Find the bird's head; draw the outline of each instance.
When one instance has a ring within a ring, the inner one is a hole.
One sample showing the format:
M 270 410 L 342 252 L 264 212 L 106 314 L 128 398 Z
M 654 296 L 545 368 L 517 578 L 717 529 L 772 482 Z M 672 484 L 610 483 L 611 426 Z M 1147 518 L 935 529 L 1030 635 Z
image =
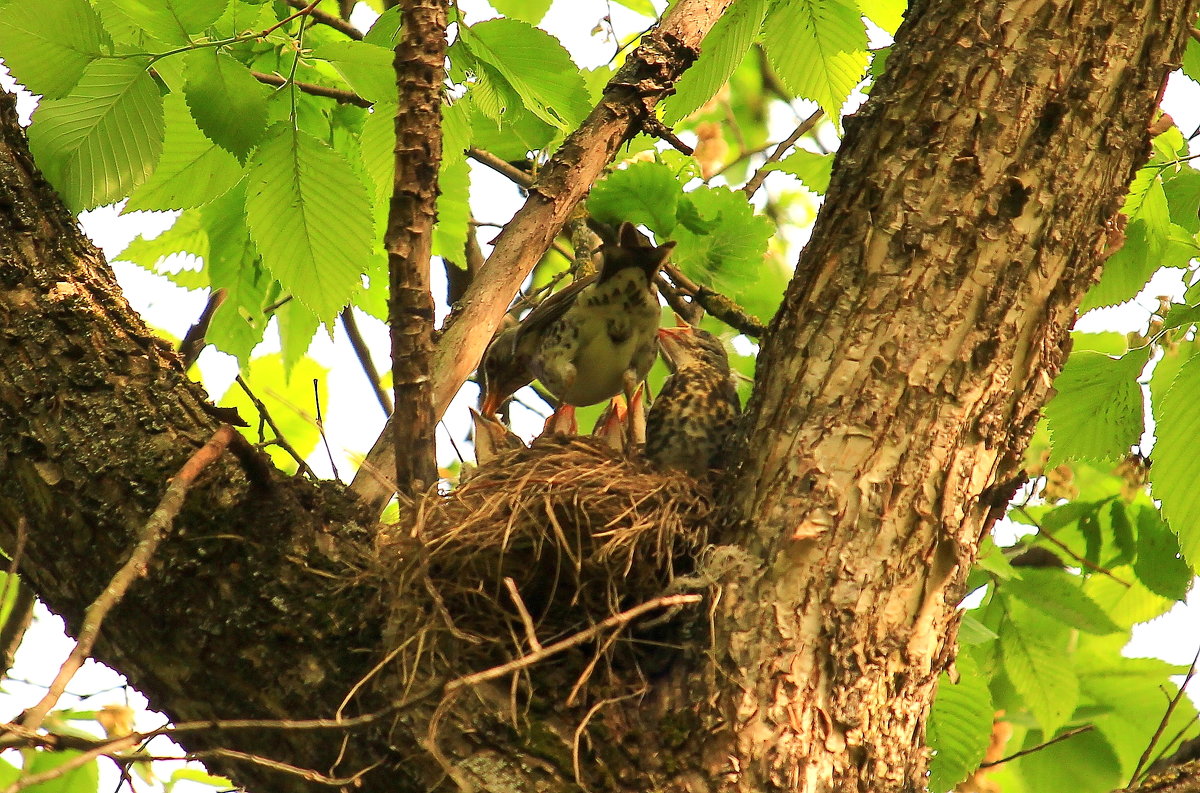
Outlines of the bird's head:
M 601 250 L 603 260 L 599 280 L 606 281 L 618 272 L 635 266 L 646 274 L 647 281 L 651 281 L 656 273 L 668 259 L 676 243 L 672 241 L 656 246 L 630 223 L 621 223 L 615 239 L 605 239 L 605 243 Z
M 480 405 L 480 411 L 484 416 L 493 417 L 504 402 L 516 391 L 531 382 L 532 378 L 525 362 L 521 361 L 518 352 L 518 336 L 519 326 L 513 325 L 497 334 L 485 352 L 481 366 L 483 383 Z
M 713 367 L 722 372 L 730 372 L 727 353 L 720 340 L 712 334 L 700 328 L 687 325 L 682 325 L 675 327 L 661 328 L 657 331 L 659 345 L 669 369 L 674 372 L 684 367 L 696 365 Z

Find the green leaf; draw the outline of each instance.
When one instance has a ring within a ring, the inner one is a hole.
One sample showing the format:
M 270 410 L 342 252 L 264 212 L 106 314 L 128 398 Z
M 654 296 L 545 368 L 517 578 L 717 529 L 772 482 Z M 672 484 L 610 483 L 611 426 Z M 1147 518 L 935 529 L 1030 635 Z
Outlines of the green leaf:
M 1104 736 L 1095 731 L 1075 735 L 1061 742 L 1045 747 L 1024 756 L 1018 761 L 1021 776 L 1026 780 L 1030 791 L 1069 791 L 1073 793 L 1108 793 L 1123 781 L 1120 764 L 1114 751 Z M 1022 748 L 1030 748 L 1045 743 L 1047 733 L 1031 730 Z
M 495 10 L 507 17 L 518 19 L 533 25 L 539 24 L 551 6 L 552 0 L 490 0 L 490 3 Z
M 962 618 L 959 628 L 958 637 L 960 643 L 964 645 L 980 644 L 995 640 L 999 635 L 970 613 L 965 613 Z
M 960 655 L 957 664 L 960 674 L 958 682 L 953 684 L 945 673 L 939 676 L 936 693 L 929 714 L 926 736 L 927 743 L 934 753 L 930 763 L 929 793 L 945 793 L 961 782 L 979 766 L 990 743 L 994 717 L 994 709 L 986 679 L 966 655 Z
M 1172 600 L 1183 601 L 1192 584 L 1193 576 L 1187 563 L 1179 554 L 1179 544 L 1176 536 L 1162 520 L 1157 509 L 1147 505 L 1140 505 L 1137 515 L 1137 558 L 1132 567 L 1139 580 L 1151 591 Z
M 367 43 L 383 47 L 391 51 L 398 42 L 401 26 L 401 7 L 397 5 L 382 12 L 368 31 L 363 40 Z
M 839 0 L 775 0 L 765 21 L 763 47 L 772 66 L 785 86 L 799 96 L 817 101 L 830 119 L 839 119 L 841 108 L 851 92 L 864 77 L 868 59 L 866 30 L 857 7 Z
M 283 367 L 288 377 L 292 376 L 294 368 L 303 361 L 316 331 L 320 324 L 317 316 L 297 300 L 290 300 L 276 311 Z M 311 404 L 310 399 L 303 404 Z
M 161 151 L 163 134 L 162 99 L 155 83 L 146 71 L 147 59 L 101 59 L 89 64 L 72 92 L 67 97 L 44 101 L 35 113 L 29 132 L 30 147 L 39 166 L 73 211 L 88 209 L 119 200 L 149 176 Z
M 1200 172 L 1189 166 L 1183 166 L 1175 175 L 1165 181 L 1163 186 L 1168 205 L 1170 221 L 1193 234 L 1200 232 Z
M 286 371 L 281 353 L 254 358 L 242 373 L 250 388 L 264 404 L 281 433 L 303 459 L 315 449 L 319 439 L 319 432 L 311 416 L 315 415 L 313 380 L 318 380 L 318 393 L 323 408 L 328 405 L 326 386 L 328 370 L 309 358 L 304 358 Z M 218 402 L 222 407 L 233 407 L 253 426 L 240 429 L 249 440 L 257 442 L 257 409 L 242 389 L 235 382 Z M 290 456 L 275 445 L 266 447 L 276 465 L 284 470 L 295 471 L 296 465 Z
M 93 759 L 78 767 L 70 770 L 59 776 L 37 785 L 23 788 L 30 793 L 93 793 L 99 789 L 99 771 L 98 762 Z M 75 750 L 59 750 L 57 751 L 35 751 L 27 754 L 28 762 L 25 769 L 29 776 L 55 770 L 83 754 Z
M 201 130 L 211 139 L 243 160 L 262 137 L 268 117 L 267 100 L 270 90 L 254 78 L 246 67 L 228 55 L 210 49 L 193 51 L 186 56 L 187 76 L 184 94 L 192 114 Z
M 1093 575 L 1084 583 L 1084 590 L 1105 612 L 1113 621 L 1124 628 L 1152 619 L 1166 612 L 1175 602 L 1154 593 L 1141 583 L 1132 567 L 1120 566 L 1109 569 L 1110 575 Z
M 1002 590 L 1005 594 L 1015 596 L 1030 606 L 1072 627 L 1094 634 L 1107 634 L 1121 630 L 1095 602 L 1082 591 L 1079 578 L 1064 571 L 1051 569 L 1023 568 L 1021 577 L 1012 579 L 1004 583 Z
M 1057 393 L 1044 409 L 1054 444 L 1048 465 L 1053 466 L 1070 459 L 1106 460 L 1113 461 L 1123 458 L 1142 435 L 1143 427 L 1142 391 L 1136 380 L 1149 359 L 1149 348 L 1132 351 L 1118 358 L 1086 351 L 1072 354 L 1054 384 Z
M 370 198 L 366 187 L 344 156 L 304 132 L 281 124 L 268 131 L 264 144 L 257 149 L 249 161 L 246 208 L 248 226 L 269 271 L 287 291 L 311 309 L 321 321 L 329 321 L 346 305 L 360 284 L 359 277 L 374 240 Z
M 643 224 L 665 241 L 675 228 L 677 206 L 683 191 L 669 167 L 661 163 L 642 161 L 613 172 L 592 189 L 588 202 L 588 211 L 596 220 L 616 226 L 623 222 Z
M 617 4 L 629 9 L 646 17 L 655 18 L 658 16 L 650 0 L 614 0 Z
M 999 632 L 1002 663 L 1005 673 L 1027 708 L 1046 732 L 1052 734 L 1064 723 L 1074 710 L 1078 699 L 1078 681 L 1071 668 L 1067 656 L 1035 631 L 1025 620 L 1004 619 Z
M 189 211 L 181 214 L 172 227 L 150 240 L 139 235 L 120 253 L 115 256 L 114 260 L 128 261 L 156 274 L 164 276 L 178 285 L 188 289 L 205 288 L 209 286 L 207 269 L 184 269 L 179 267 L 167 268 L 166 263 L 170 257 L 177 266 L 188 258 L 206 260 L 210 257 L 208 231 L 198 212 Z
M 437 221 L 433 231 L 433 254 L 444 258 L 465 269 L 464 252 L 469 232 L 470 208 L 469 204 L 470 168 L 465 159 L 444 163 L 439 173 L 439 194 L 437 200 Z
M 379 46 L 361 41 L 333 41 L 322 44 L 313 50 L 312 57 L 328 61 L 355 93 L 373 102 L 386 102 L 394 105 L 398 99 L 396 82 L 392 64 L 393 51 Z
M 1155 497 L 1161 500 L 1163 515 L 1178 535 L 1183 556 L 1194 569 L 1200 564 L 1200 486 L 1200 455 L 1196 455 L 1196 440 L 1200 435 L 1200 364 L 1194 356 L 1181 367 L 1170 390 L 1162 399 L 1162 409 L 1155 428 L 1156 440 L 1152 455 L 1152 490 Z
M 268 322 L 263 311 L 271 281 L 252 242 L 246 225 L 244 185 L 240 185 L 202 210 L 203 221 L 209 232 L 211 254 L 206 259 L 212 289 L 226 288 L 226 298 L 213 317 L 206 339 L 217 349 L 237 357 L 240 368 L 246 366 L 253 350 L 262 339 Z
M 859 0 L 858 4 L 862 14 L 868 18 L 886 32 L 893 36 L 901 23 L 908 4 L 906 0 Z
M 768 0 L 738 0 L 721 16 L 702 41 L 699 58 L 684 74 L 677 84 L 676 93 L 663 103 L 663 120 L 670 127 L 689 116 L 710 100 L 728 80 L 747 53 L 761 29 L 767 10 Z
M 579 70 L 561 44 L 552 36 L 523 22 L 512 19 L 495 19 L 473 25 L 464 30 L 463 42 L 475 58 L 491 67 L 519 97 L 525 108 L 546 123 L 564 131 L 573 130 L 589 112 L 588 94 Z
M 177 94 L 170 94 L 164 101 L 166 134 L 161 157 L 151 177 L 132 194 L 122 213 L 138 210 L 179 210 L 200 206 L 222 195 L 242 178 L 242 166 L 233 155 L 207 138 L 199 129 L 188 110 L 184 99 Z
M 792 175 L 800 179 L 808 189 L 819 194 L 823 194 L 827 192 L 834 160 L 834 154 L 820 154 L 801 149 L 797 149 L 781 161 L 772 165 L 769 169 L 781 171 Z
M 34 93 L 42 94 L 46 99 L 55 99 L 66 95 L 80 78 L 87 66 L 107 52 L 111 44 L 95 11 L 85 0 L 41 0 L 37 3 L 20 0 L 11 0 L 0 6 L 0 55 L 14 77 Z

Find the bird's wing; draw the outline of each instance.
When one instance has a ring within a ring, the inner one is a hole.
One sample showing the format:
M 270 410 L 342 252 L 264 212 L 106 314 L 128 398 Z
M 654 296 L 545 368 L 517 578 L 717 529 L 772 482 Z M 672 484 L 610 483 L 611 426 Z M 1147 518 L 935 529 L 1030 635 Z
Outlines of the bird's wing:
M 518 332 L 517 346 L 520 346 L 520 339 L 530 334 L 539 334 L 564 315 L 570 308 L 581 291 L 596 281 L 597 275 L 592 275 L 577 280 L 545 299 L 521 320 Z

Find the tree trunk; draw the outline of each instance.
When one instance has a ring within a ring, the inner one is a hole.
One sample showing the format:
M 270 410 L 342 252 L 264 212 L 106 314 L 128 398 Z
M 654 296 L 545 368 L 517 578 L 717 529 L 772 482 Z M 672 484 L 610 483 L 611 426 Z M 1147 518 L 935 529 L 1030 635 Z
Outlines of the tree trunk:
M 720 583 L 691 626 L 684 652 L 665 650 L 634 696 L 579 713 L 561 713 L 562 690 L 541 686 L 520 719 L 510 710 L 507 686 L 475 688 L 435 713 L 440 692 L 348 736 L 330 729 L 201 730 L 178 738 L 189 750 L 229 747 L 341 777 L 382 763 L 359 779 L 361 791 L 428 790 L 451 781 L 480 790 L 679 790 L 918 791 L 924 786 L 923 724 L 935 680 L 953 657 L 955 606 L 979 540 L 1008 498 L 1025 443 L 1063 357 L 1075 308 L 1118 232 L 1117 212 L 1133 171 L 1147 155 L 1147 126 L 1169 62 L 1176 61 L 1193 14 L 1194 0 L 1112 3 L 1099 0 L 916 2 L 868 104 L 850 120 L 826 204 L 762 352 L 739 465 L 724 488 L 728 510 L 700 567 Z M 127 307 L 107 267 L 33 169 L 8 98 L 0 108 L 0 544 L 11 549 L 20 517 L 30 525 L 21 571 L 71 629 L 122 561 L 175 469 L 217 428 L 202 391 Z M 388 607 L 365 568 L 373 531 L 340 486 L 288 478 L 256 461 L 226 459 L 206 472 L 146 577 L 107 620 L 99 653 L 174 720 L 331 717 L 380 660 Z M 329 789 L 298 776 L 220 757 L 212 765 L 258 791 Z M 345 714 L 376 711 L 394 684 L 356 689 Z

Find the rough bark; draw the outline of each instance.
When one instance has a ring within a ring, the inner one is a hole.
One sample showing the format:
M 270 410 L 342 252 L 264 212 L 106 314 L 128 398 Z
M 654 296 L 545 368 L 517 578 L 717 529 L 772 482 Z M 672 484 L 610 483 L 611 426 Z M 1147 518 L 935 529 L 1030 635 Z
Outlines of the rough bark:
M 746 460 L 726 491 L 732 505 L 728 537 L 753 571 L 748 580 L 731 576 L 716 624 L 725 668 L 735 681 L 723 704 L 733 730 L 723 771 L 727 790 L 923 790 L 923 731 L 932 686 L 953 655 L 957 602 L 980 539 L 1009 497 L 1028 438 L 1069 346 L 1068 329 L 1116 231 L 1118 210 L 1134 172 L 1149 154 L 1148 125 L 1170 64 L 1178 62 L 1196 4 L 1191 1 L 1036 0 L 1029 2 L 913 3 L 886 68 L 865 107 L 849 120 L 826 203 L 758 359 L 758 377 L 746 428 Z
M 389 318 L 396 421 L 390 423 L 394 448 L 401 451 L 381 470 L 394 472 L 394 484 L 407 492 L 422 491 L 437 480 L 431 374 L 433 343 L 434 304 L 430 284 L 430 265 L 438 186 L 438 172 L 442 154 L 441 105 L 446 45 L 446 4 L 440 0 L 406 0 L 402 9 L 402 37 L 395 49 L 393 65 L 396 73 L 399 99 L 396 113 L 395 172 L 385 240 L 389 262 Z

